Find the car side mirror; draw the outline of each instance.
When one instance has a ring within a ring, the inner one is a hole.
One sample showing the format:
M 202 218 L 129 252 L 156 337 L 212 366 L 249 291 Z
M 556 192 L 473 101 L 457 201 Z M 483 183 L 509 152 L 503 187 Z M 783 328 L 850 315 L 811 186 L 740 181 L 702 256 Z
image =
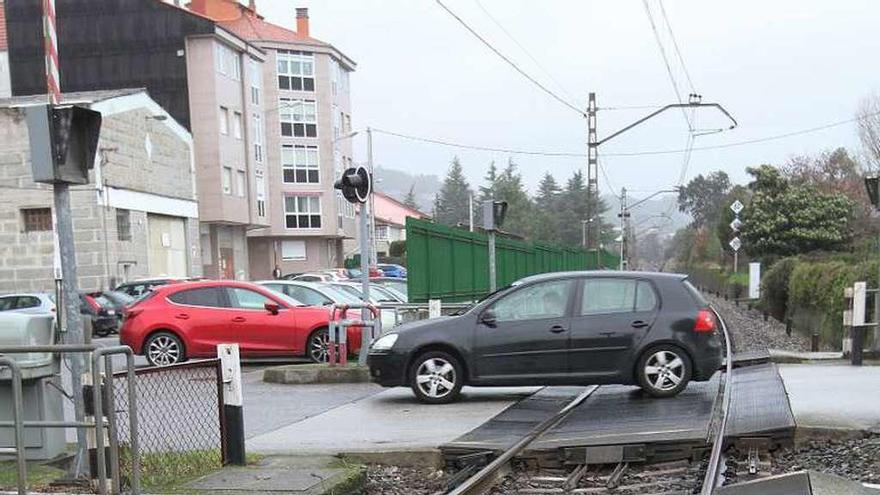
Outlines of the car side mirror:
M 481 323 L 489 327 L 496 327 L 497 321 L 497 317 L 494 311 L 490 309 L 483 312 L 480 319 Z
M 274 303 L 265 303 L 264 307 L 270 314 L 275 315 L 279 314 L 280 308 L 278 304 Z

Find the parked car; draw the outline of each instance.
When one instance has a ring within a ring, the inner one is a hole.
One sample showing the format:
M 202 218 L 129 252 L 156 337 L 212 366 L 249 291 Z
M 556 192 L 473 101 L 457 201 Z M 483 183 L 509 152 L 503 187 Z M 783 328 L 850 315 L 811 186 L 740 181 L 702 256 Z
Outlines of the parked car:
M 395 264 L 383 264 L 379 263 L 376 267 L 382 271 L 384 277 L 397 278 L 407 278 L 407 269 L 401 265 Z
M 339 290 L 322 283 L 296 281 L 276 280 L 268 280 L 266 281 L 258 281 L 257 284 L 301 302 L 302 304 L 310 306 L 328 306 L 334 304 L 360 304 L 360 299 L 344 291 Z
M 10 294 L 0 296 L 0 312 L 6 311 L 20 313 L 38 314 L 55 312 L 55 298 L 54 294 L 46 293 L 22 293 L 20 294 Z
M 402 296 L 393 292 L 382 286 L 374 283 L 370 283 L 370 298 L 372 303 L 377 305 L 388 304 L 396 304 L 406 302 L 401 298 Z M 326 283 L 330 286 L 347 292 L 359 300 L 363 299 L 363 293 L 361 283 L 354 281 L 346 282 L 332 282 Z
M 92 334 L 101 337 L 105 337 L 113 333 L 118 331 L 120 323 L 116 307 L 107 299 L 101 296 L 100 292 L 96 293 L 84 293 L 80 294 L 81 305 L 80 306 L 80 312 L 83 317 L 89 319 L 91 323 Z
M 293 281 L 312 282 L 331 282 L 348 280 L 348 277 L 338 273 L 326 272 L 311 272 L 309 273 L 305 273 L 292 278 Z
M 310 307 L 257 284 L 233 281 L 198 281 L 184 284 L 170 284 L 156 288 L 127 308 L 119 340 L 132 348 L 135 353 L 144 355 L 152 365 L 168 365 L 182 362 L 190 358 L 211 357 L 216 356 L 216 345 L 222 343 L 239 343 L 242 358 L 305 356 L 317 363 L 327 360 L 329 309 L 321 307 Z M 350 352 L 357 352 L 360 346 L 361 328 L 352 327 L 348 334 Z
M 640 272 L 569 272 L 530 276 L 492 294 L 462 314 L 401 325 L 372 343 L 368 361 L 373 380 L 384 386 L 409 386 L 420 401 L 437 404 L 455 401 L 463 385 L 482 386 L 637 384 L 651 397 L 669 397 L 680 393 L 691 380 L 708 381 L 722 363 L 718 317 L 684 275 Z
M 404 297 L 404 299 L 408 301 L 408 295 L 407 278 L 401 278 L 381 277 L 379 278 L 371 279 L 371 282 L 387 288 L 392 288 Z
M 153 288 L 173 283 L 196 280 L 195 278 L 161 277 L 159 278 L 153 278 L 137 280 L 123 283 L 116 287 L 115 291 L 124 293 L 136 298 L 141 297 L 153 289 Z
M 101 337 L 117 332 L 121 326 L 124 312 L 126 308 L 137 299 L 123 292 L 113 291 L 101 291 L 88 294 L 95 303 L 105 310 L 116 319 L 115 325 L 110 326 L 105 323 L 97 326 L 93 324 L 93 329 L 96 334 Z

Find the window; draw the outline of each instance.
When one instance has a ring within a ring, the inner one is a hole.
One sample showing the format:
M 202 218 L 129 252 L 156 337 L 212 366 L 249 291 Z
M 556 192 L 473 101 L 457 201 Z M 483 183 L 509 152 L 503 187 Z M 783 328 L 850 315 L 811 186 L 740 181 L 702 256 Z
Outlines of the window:
M 379 225 L 375 227 L 377 240 L 389 240 L 389 226 L 385 225 Z
M 261 64 L 256 61 L 251 59 L 249 62 L 250 68 L 251 96 L 251 103 L 254 105 L 260 105 L 261 98 L 262 78 L 262 71 Z
M 229 112 L 227 108 L 220 106 L 220 112 L 219 117 L 220 133 L 224 135 L 228 135 L 229 131 Z
M 581 311 L 581 315 L 589 315 L 632 312 L 637 311 L 650 311 L 656 306 L 657 300 L 655 293 L 649 283 L 642 281 L 610 278 L 606 279 L 588 279 L 584 281 Z
M 223 289 L 216 287 L 210 287 L 208 288 L 203 288 L 180 291 L 174 294 L 170 295 L 168 299 L 175 303 L 186 305 L 208 307 L 216 307 L 220 308 L 227 307 L 223 293 Z
M 236 288 L 227 288 L 231 304 L 231 307 L 240 309 L 255 310 L 265 310 L 266 303 L 273 304 L 278 304 L 273 300 L 257 292 L 247 289 L 234 287 Z
M 495 303 L 492 308 L 498 321 L 521 321 L 554 318 L 559 318 L 565 316 L 572 284 L 570 280 L 562 280 L 535 284 L 515 291 Z
M 285 224 L 287 229 L 314 229 L 321 228 L 321 212 L 320 197 L 316 196 L 287 196 L 285 199 Z
M 337 112 L 335 104 L 333 107 L 333 134 L 334 138 L 338 138 L 341 134 L 341 128 L 343 119 L 342 112 Z
M 252 117 L 253 123 L 253 129 L 254 137 L 253 141 L 254 153 L 254 158 L 257 163 L 263 163 L 263 137 L 264 133 L 261 115 L 255 112 Z
M 233 125 L 234 137 L 238 139 L 242 139 L 243 132 L 243 128 L 242 115 L 240 112 L 234 112 L 233 117 Z
M 24 229 L 25 232 L 53 231 L 53 225 L 51 208 L 30 208 L 21 210 Z
M 288 145 L 283 145 L 282 151 L 283 183 L 319 183 L 318 146 Z
M 232 194 L 232 169 L 229 167 L 223 167 L 222 172 L 222 189 L 224 194 Z
M 236 192 L 237 196 L 241 197 L 245 197 L 246 189 L 246 175 L 244 171 L 238 170 L 236 173 Z
M 19 296 L 15 305 L 15 309 L 23 309 L 36 308 L 42 306 L 39 298 L 32 296 Z
M 258 171 L 256 178 L 256 195 L 257 215 L 260 217 L 266 217 L 265 191 L 265 181 L 261 171 Z
M 217 72 L 230 77 L 235 80 L 241 80 L 241 61 L 238 53 L 225 45 L 219 44 L 215 44 L 215 65 Z
M 287 261 L 299 261 L 306 260 L 306 248 L 305 241 L 299 240 L 284 240 L 282 243 L 282 260 Z
M 284 90 L 303 91 L 307 91 L 311 92 L 315 91 L 314 67 L 314 54 L 305 52 L 281 51 L 280 49 L 277 53 L 277 68 L 279 89 Z
M 281 135 L 287 137 L 317 137 L 316 112 L 316 102 L 313 100 L 303 100 L 281 99 L 279 107 L 279 111 L 281 124 Z
M 119 241 L 130 241 L 132 238 L 131 229 L 130 214 L 129 210 L 116 208 L 116 215 L 117 237 Z
M 230 76 L 233 80 L 240 81 L 242 77 L 241 64 L 241 60 L 239 54 L 231 50 L 228 50 L 231 56 L 230 61 L 232 70 Z
M 228 75 L 228 59 L 226 55 L 227 48 L 220 44 L 215 44 L 215 64 L 217 72 L 224 75 Z
M 321 306 L 331 304 L 333 301 L 328 298 L 317 291 L 309 288 L 293 285 L 287 285 L 285 288 L 285 293 L 296 300 L 301 302 L 306 305 L 311 306 Z
M 352 130 L 351 123 L 351 116 L 347 113 L 344 117 L 345 120 L 344 125 L 344 133 L 347 134 L 351 133 L 351 128 Z

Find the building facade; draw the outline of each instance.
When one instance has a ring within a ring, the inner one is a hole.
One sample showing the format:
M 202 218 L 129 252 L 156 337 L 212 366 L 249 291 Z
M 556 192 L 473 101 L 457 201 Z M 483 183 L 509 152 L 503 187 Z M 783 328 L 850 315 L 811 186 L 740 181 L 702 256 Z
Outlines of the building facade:
M 267 22 L 257 12 L 253 2 L 246 6 L 234 0 L 195 0 L 188 6 L 196 12 L 214 20 L 221 26 L 264 51 L 266 60 L 263 66 L 265 143 L 263 150 L 266 163 L 267 227 L 249 230 L 248 237 L 251 276 L 255 278 L 268 278 L 276 265 L 285 273 L 302 272 L 323 268 L 340 267 L 344 261 L 343 240 L 353 238 L 356 232 L 354 207 L 343 200 L 332 186 L 343 169 L 352 165 L 352 127 L 349 75 L 355 68 L 354 62 L 331 45 L 310 37 L 308 11 L 304 9 L 295 9 L 297 31 L 292 31 Z
M 429 216 L 386 194 L 376 191 L 373 196 L 373 201 L 375 230 L 374 239 L 376 257 L 380 259 L 390 256 L 390 246 L 394 241 L 406 241 L 406 217 L 414 217 L 422 220 Z M 349 244 L 351 250 L 356 253 L 359 249 L 356 243 Z
M 0 0 L 0 98 L 8 98 L 11 94 L 8 53 L 6 33 L 6 26 L 4 1 Z
M 192 133 L 202 222 L 199 237 L 204 275 L 213 278 L 249 278 L 247 234 L 249 229 L 267 226 L 267 199 L 265 191 L 265 157 L 255 150 L 262 145 L 264 123 L 251 115 L 262 115 L 262 78 L 265 53 L 208 17 L 160 0 L 56 0 L 61 82 L 62 89 L 67 92 L 143 87 L 175 120 Z M 29 0 L 5 0 L 12 95 L 26 95 L 45 93 L 40 3 Z
M 102 114 L 102 127 L 95 164 L 88 185 L 71 187 L 71 201 L 79 281 L 82 290 L 97 290 L 111 288 L 124 281 L 158 275 L 181 277 L 202 275 L 201 251 L 198 247 L 199 237 L 198 205 L 193 142 L 191 134 L 141 89 L 65 94 L 62 102 L 86 105 Z M 16 97 L 0 101 L 0 259 L 0 293 L 16 291 L 52 291 L 54 286 L 53 196 L 51 187 L 32 182 L 28 135 L 23 106 L 45 101 L 45 97 Z

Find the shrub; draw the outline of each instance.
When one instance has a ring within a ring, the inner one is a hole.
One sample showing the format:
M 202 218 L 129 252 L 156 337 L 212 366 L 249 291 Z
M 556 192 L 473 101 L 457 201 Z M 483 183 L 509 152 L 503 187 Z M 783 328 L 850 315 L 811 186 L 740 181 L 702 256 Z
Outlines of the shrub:
M 406 241 L 392 241 L 389 246 L 389 255 L 392 257 L 396 257 L 401 258 L 405 256 L 406 250 Z
M 764 273 L 761 283 L 761 306 L 766 310 L 775 318 L 780 321 L 784 321 L 787 313 L 789 290 L 789 280 L 792 272 L 798 263 L 798 259 L 794 257 L 780 259 L 775 263 Z

